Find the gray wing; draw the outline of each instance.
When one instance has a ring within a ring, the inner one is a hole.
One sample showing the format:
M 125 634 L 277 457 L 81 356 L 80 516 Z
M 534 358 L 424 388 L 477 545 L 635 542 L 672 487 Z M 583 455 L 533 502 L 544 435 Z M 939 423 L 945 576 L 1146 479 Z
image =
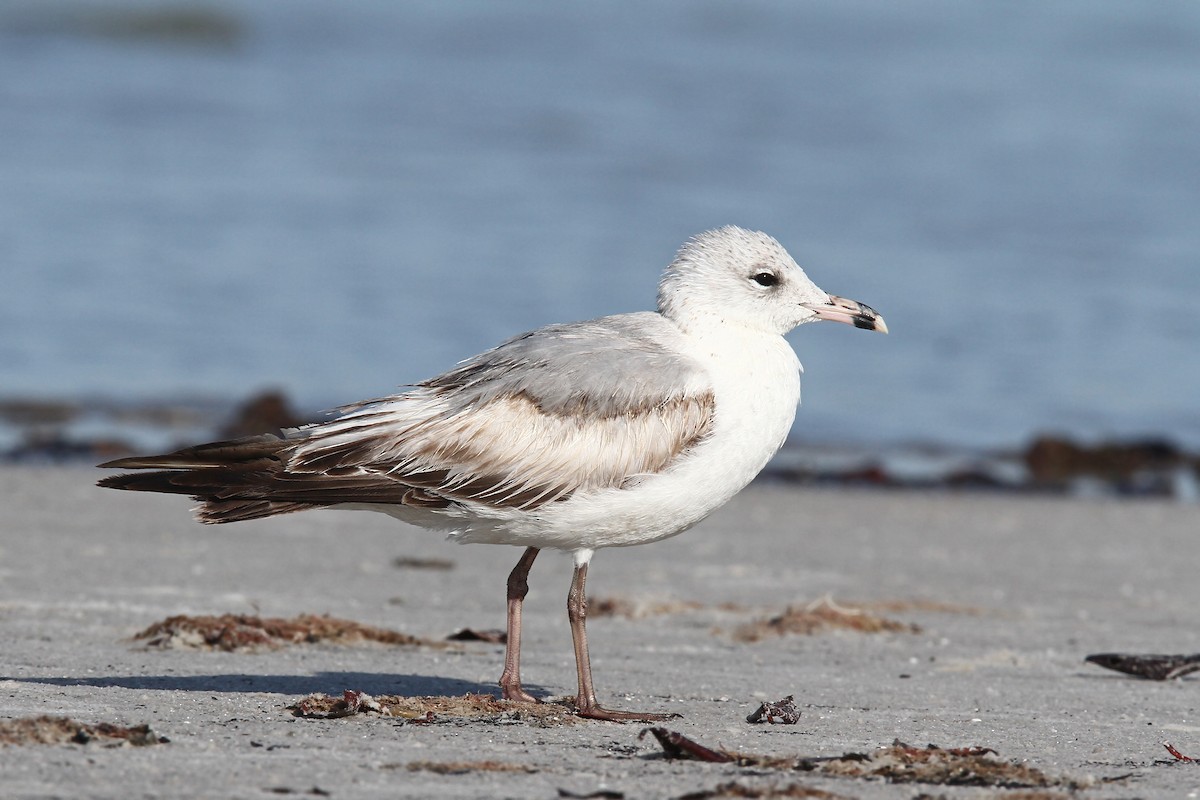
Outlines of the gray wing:
M 585 322 L 549 326 L 517 337 L 460 364 L 456 369 L 426 381 L 418 386 L 454 395 L 457 403 L 477 406 L 505 396 L 526 396 L 546 414 L 615 417 L 633 413 L 710 387 L 703 368 L 671 346 L 683 338 L 678 329 L 659 314 L 648 312 L 606 317 Z
M 436 511 L 456 504 L 501 514 L 506 509 L 530 509 L 586 491 L 625 487 L 640 476 L 666 471 L 708 435 L 714 421 L 714 396 L 707 372 L 679 349 L 683 334 L 657 314 L 644 313 L 548 327 L 515 338 L 405 392 L 343 409 L 342 415 L 326 423 L 286 432 L 285 437 L 263 436 L 196 446 L 165 455 L 119 459 L 102 467 L 159 471 L 110 476 L 99 483 L 112 488 L 188 494 L 202 501 L 197 517 L 203 522 L 228 522 L 339 504 L 399 504 Z
M 287 473 L 332 476 L 370 482 L 405 503 L 437 508 L 456 501 L 499 507 L 532 508 L 586 490 L 621 487 L 636 476 L 663 471 L 709 434 L 715 406 L 711 384 L 705 369 L 674 346 L 683 335 L 659 314 L 646 312 L 543 328 L 513 339 L 401 394 L 346 409 L 340 418 L 304 431 L 286 465 Z

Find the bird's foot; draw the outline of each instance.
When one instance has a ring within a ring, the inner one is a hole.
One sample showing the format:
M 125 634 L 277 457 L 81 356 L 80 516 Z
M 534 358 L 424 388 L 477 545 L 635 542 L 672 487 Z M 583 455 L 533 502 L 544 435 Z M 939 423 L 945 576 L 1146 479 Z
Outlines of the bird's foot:
M 525 691 L 517 684 L 512 686 L 501 686 L 501 696 L 503 700 L 539 704 L 543 702 Z
M 577 704 L 576 715 L 584 718 L 617 722 L 657 722 L 682 717 L 677 713 L 642 712 L 618 711 L 606 709 L 596 704 L 582 705 Z

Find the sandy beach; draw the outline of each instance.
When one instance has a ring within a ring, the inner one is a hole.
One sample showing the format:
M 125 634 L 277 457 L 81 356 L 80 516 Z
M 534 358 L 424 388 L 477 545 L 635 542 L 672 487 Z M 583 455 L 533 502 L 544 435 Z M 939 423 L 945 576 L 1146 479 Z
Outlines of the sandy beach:
M 1083 662 L 1091 652 L 1192 653 L 1200 651 L 1195 507 L 1159 501 L 1103 501 L 969 494 L 800 489 L 759 484 L 690 532 L 663 543 L 597 554 L 589 583 L 592 599 L 624 613 L 593 613 L 589 628 L 598 694 L 611 707 L 679 712 L 665 727 L 706 746 L 762 756 L 816 758 L 875 752 L 898 739 L 915 747 L 992 748 L 998 761 L 1032 767 L 1055 779 L 1036 796 L 1131 797 L 1197 797 L 1200 766 L 1172 759 L 1162 742 L 1200 758 L 1200 677 L 1160 682 L 1125 676 Z M 334 720 L 297 717 L 287 708 L 311 693 L 401 696 L 495 694 L 504 647 L 486 641 L 420 646 L 302 644 L 255 651 L 148 647 L 130 637 L 169 615 L 247 614 L 268 617 L 325 614 L 439 641 L 460 628 L 495 629 L 504 625 L 504 578 L 519 554 L 515 548 L 454 545 L 376 514 L 319 512 L 219 527 L 195 525 L 182 498 L 111 493 L 94 487 L 95 469 L 9 469 L 0 470 L 0 721 L 54 714 L 89 724 L 146 725 L 170 742 L 145 747 L 69 744 L 0 746 L 0 783 L 5 797 L 261 797 L 283 795 L 350 797 L 677 797 L 734 784 L 744 791 L 819 789 L 843 797 L 1007 796 L 1018 789 L 902 783 L 808 771 L 667 759 L 642 724 L 540 722 L 518 712 L 473 718 L 442 715 L 417 722 L 368 712 Z M 548 699 L 574 693 L 573 659 L 564 605 L 570 570 L 567 558 L 549 553 L 534 567 L 526 613 L 523 670 L 529 690 Z M 873 634 L 840 627 L 809 634 L 776 635 L 766 622 L 789 608 L 853 608 L 899 625 Z M 796 725 L 751 725 L 745 719 L 759 704 L 789 695 L 802 714 Z M 744 632 L 758 622 L 757 642 Z

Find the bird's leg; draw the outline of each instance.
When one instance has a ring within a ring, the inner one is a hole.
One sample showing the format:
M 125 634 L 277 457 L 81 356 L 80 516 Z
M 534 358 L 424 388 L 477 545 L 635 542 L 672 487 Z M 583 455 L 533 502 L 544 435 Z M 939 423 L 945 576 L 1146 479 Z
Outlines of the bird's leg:
M 585 588 L 587 572 L 587 562 L 576 565 L 568 597 L 567 606 L 576 659 L 578 683 L 577 714 L 582 717 L 610 721 L 660 721 L 679 716 L 674 714 L 613 711 L 602 708 L 597 702 L 592 681 L 590 662 L 585 626 L 587 601 Z
M 528 702 L 541 702 L 522 689 L 520 675 L 520 649 L 522 605 L 528 591 L 527 577 L 533 563 L 539 552 L 538 548 L 528 547 L 508 577 L 507 586 L 507 627 L 506 650 L 504 669 L 499 682 L 503 699 Z

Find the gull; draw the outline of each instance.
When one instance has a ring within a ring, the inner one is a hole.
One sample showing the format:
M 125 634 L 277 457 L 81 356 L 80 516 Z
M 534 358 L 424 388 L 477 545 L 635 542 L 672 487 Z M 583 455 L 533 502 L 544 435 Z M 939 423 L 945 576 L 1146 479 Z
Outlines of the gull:
M 507 579 L 507 645 L 500 687 L 504 700 L 539 702 L 522 688 L 520 673 L 521 616 L 531 567 L 542 548 L 569 552 L 575 568 L 566 603 L 577 667 L 576 714 L 611 721 L 664 719 L 673 715 L 610 710 L 599 705 L 593 684 L 585 625 L 587 568 L 597 549 L 649 543 L 679 534 L 698 523 L 747 485 L 784 443 L 799 404 L 801 364 L 783 335 L 805 322 L 832 320 L 887 333 L 885 322 L 871 307 L 821 291 L 774 238 L 729 225 L 697 235 L 683 245 L 661 277 L 655 312 L 626 313 L 580 322 L 550 325 L 508 340 L 398 394 L 342 407 L 331 420 L 281 432 L 189 447 L 165 455 L 117 459 L 100 467 L 140 471 L 101 479 L 103 487 L 190 495 L 201 503 L 194 512 L 202 523 L 228 523 L 316 508 L 371 509 L 418 526 L 443 532 L 455 542 L 514 545 L 525 549 Z

